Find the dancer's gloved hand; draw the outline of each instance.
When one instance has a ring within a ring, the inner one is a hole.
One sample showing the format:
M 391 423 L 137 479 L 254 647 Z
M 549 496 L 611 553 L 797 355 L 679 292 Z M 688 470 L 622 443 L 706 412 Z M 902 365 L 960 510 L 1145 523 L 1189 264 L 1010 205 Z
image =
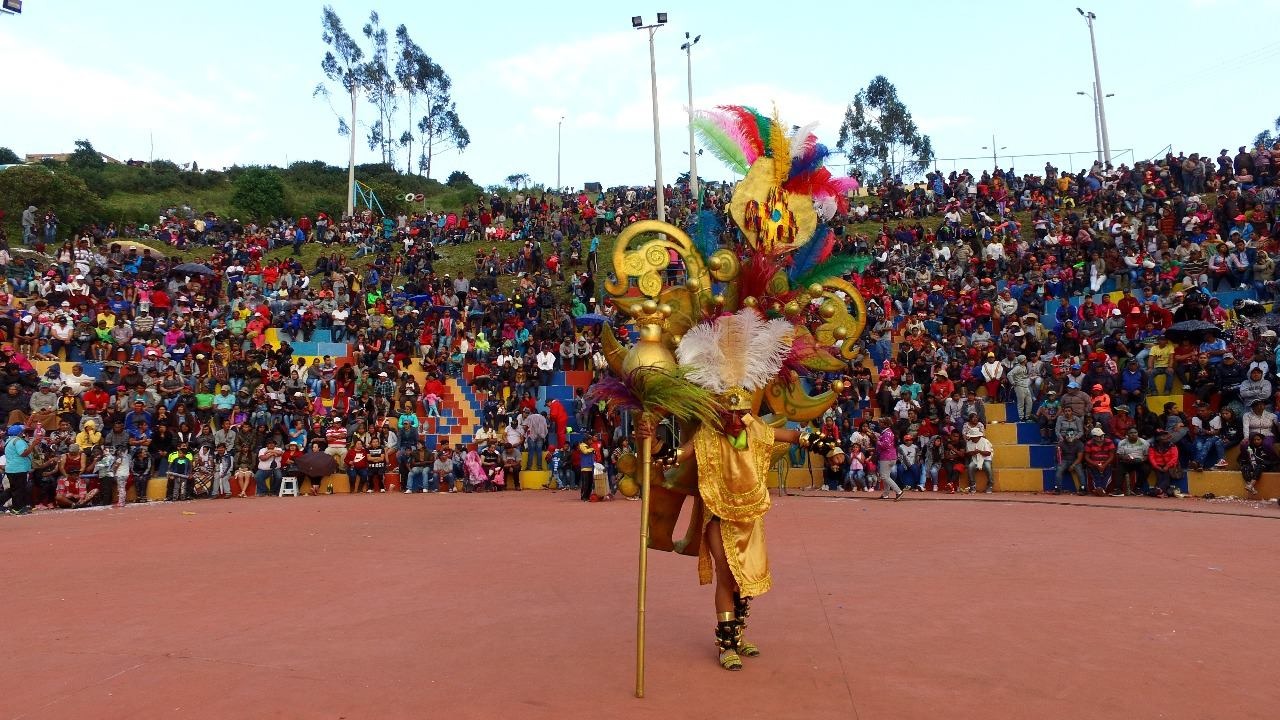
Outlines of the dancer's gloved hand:
M 673 445 L 664 448 L 652 456 L 653 463 L 658 465 L 664 469 L 674 467 L 678 461 L 678 449 Z
M 833 438 L 818 432 L 808 432 L 801 436 L 803 446 L 807 447 L 808 450 L 820 456 L 825 457 L 831 452 L 838 447 L 837 441 Z

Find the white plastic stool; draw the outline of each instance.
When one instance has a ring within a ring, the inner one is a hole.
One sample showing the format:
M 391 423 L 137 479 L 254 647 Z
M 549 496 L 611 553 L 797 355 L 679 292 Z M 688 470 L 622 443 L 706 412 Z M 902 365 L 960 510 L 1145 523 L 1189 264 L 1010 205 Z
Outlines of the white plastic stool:
M 282 477 L 278 496 L 281 497 L 288 495 L 296 497 L 299 495 L 298 488 L 298 481 L 296 477 L 290 476 Z

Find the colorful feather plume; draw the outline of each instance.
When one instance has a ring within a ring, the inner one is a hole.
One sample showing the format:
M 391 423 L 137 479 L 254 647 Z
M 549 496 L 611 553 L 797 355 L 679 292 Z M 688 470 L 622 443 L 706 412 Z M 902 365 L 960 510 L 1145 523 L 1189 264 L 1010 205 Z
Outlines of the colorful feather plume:
M 773 187 L 781 187 L 785 184 L 790 173 L 790 144 L 783 127 L 775 112 L 770 128 L 770 154 L 774 161 L 773 170 Z
M 831 278 L 840 277 L 857 268 L 857 259 L 851 255 L 837 255 L 828 258 L 827 260 L 816 265 L 808 271 L 795 278 L 792 282 L 792 286 L 802 288 Z
M 720 236 L 722 225 L 716 213 L 710 210 L 701 210 L 694 218 L 690 233 L 692 241 L 704 260 L 708 260 L 720 247 Z
M 848 176 L 833 178 L 831 182 L 831 187 L 834 192 L 842 195 L 849 192 L 857 192 L 860 187 L 860 182 L 856 177 Z
M 806 155 L 817 143 L 817 138 L 813 131 L 815 127 L 819 124 L 815 121 L 801 128 L 792 135 L 790 142 L 790 157 L 794 159 Z
M 731 118 L 733 123 L 738 129 L 743 139 L 741 147 L 748 164 L 752 163 L 764 154 L 765 146 L 757 113 L 752 109 L 740 106 L 719 106 L 718 108 Z
M 590 386 L 584 395 L 584 400 L 589 403 L 604 402 L 612 409 L 668 414 L 683 421 L 697 421 L 714 425 L 718 423 L 722 408 L 716 399 L 708 390 L 689 379 L 690 369 L 678 367 L 674 370 L 645 366 L 634 369 L 623 377 L 609 375 L 602 377 Z
M 826 196 L 815 198 L 815 205 L 820 217 L 824 222 L 830 220 L 835 216 L 839 209 L 839 204 L 834 196 Z
M 782 364 L 782 368 L 778 376 L 779 380 L 787 387 L 793 386 L 798 377 L 805 377 L 812 374 L 806 363 L 818 354 L 818 347 L 813 337 L 807 334 L 797 334 L 793 340 L 790 348 Z
M 789 192 L 795 194 L 815 196 L 830 195 L 834 194 L 829 185 L 832 178 L 830 171 L 823 167 L 819 167 L 815 170 L 799 176 L 794 176 L 782 186 Z
M 835 237 L 834 232 L 825 225 L 820 224 L 807 242 L 796 249 L 792 255 L 792 264 L 788 271 L 788 277 L 794 286 L 795 279 L 803 275 L 829 258 L 834 247 Z
M 736 172 L 745 175 L 749 168 L 749 162 L 743 153 L 740 138 L 735 138 L 725 131 L 721 121 L 713 115 L 706 113 L 701 113 L 693 119 L 693 129 L 709 152 Z
M 722 393 L 737 387 L 752 391 L 763 388 L 775 379 L 790 348 L 796 330 L 789 321 L 780 319 L 766 320 L 754 309 L 748 308 L 696 325 L 687 332 L 675 350 L 680 364 L 689 368 L 686 377 L 691 381 L 715 393 Z
M 739 298 L 754 297 L 758 300 L 766 300 L 770 294 L 768 288 L 772 279 L 778 272 L 780 268 L 779 257 L 775 254 L 759 249 L 751 248 L 746 250 L 746 256 L 741 263 L 738 280 Z
M 763 115 L 757 110 L 748 106 L 747 110 L 755 120 L 755 124 L 756 132 L 760 132 L 760 156 L 772 155 L 773 129 L 773 121 Z
M 812 146 L 806 147 L 803 155 L 792 157 L 789 182 L 816 171 L 823 167 L 823 163 L 830 153 L 829 147 L 815 142 Z

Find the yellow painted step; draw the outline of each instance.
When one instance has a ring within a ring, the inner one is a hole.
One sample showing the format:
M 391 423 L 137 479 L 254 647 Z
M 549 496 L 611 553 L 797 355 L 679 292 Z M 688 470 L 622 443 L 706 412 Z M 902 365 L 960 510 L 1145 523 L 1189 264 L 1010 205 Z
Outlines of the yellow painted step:
M 522 488 L 526 490 L 536 490 L 547 489 L 552 482 L 550 472 L 545 470 L 521 470 L 519 475 Z
M 1015 423 L 1000 423 L 990 423 L 986 425 L 986 438 L 994 445 L 1017 445 L 1017 428 Z
M 1159 413 L 1163 412 L 1164 406 L 1167 402 L 1173 402 L 1178 410 L 1183 410 L 1183 395 L 1179 394 L 1172 394 L 1168 395 L 1149 395 L 1145 398 L 1148 406 L 1153 412 Z
M 1017 468 L 1024 469 L 1029 468 L 1030 460 L 1030 445 L 1016 445 L 1000 444 L 996 446 L 993 442 L 994 447 L 993 464 L 994 468 Z
M 166 476 L 159 476 L 148 479 L 146 495 L 148 500 L 152 501 L 163 500 L 167 499 L 168 482 Z
M 1230 470 L 1211 470 L 1209 471 L 1189 471 L 1187 475 L 1189 492 L 1193 495 L 1200 496 L 1210 492 L 1220 497 L 1227 496 L 1243 497 L 1245 493 L 1243 480 L 1241 475 L 1238 471 Z
M 1043 492 L 1043 470 L 1036 468 L 996 468 L 995 473 L 995 490 L 1001 492 Z M 979 490 L 983 489 L 979 480 Z

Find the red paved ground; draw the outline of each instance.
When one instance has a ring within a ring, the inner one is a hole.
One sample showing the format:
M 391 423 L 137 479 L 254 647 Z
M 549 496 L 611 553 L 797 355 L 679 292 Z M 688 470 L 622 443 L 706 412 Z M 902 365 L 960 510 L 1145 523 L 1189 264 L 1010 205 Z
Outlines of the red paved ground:
M 736 718 L 1271 718 L 1280 697 L 1274 673 L 1280 512 L 1198 501 L 1088 500 L 1080 507 L 1007 498 L 897 503 L 795 496 L 779 499 L 768 522 L 776 589 L 755 604 L 752 635 L 766 653 L 737 674 L 721 671 L 712 658 L 710 592 L 696 585 L 693 560 L 655 553 L 651 557 L 648 699 L 632 699 L 636 503 L 580 504 L 566 494 L 510 493 L 499 496 L 379 496 L 217 501 L 0 519 L 1 587 L 7 604 L 0 654 L 0 718 Z M 1098 504 L 1240 512 L 1246 516 L 1099 508 Z

